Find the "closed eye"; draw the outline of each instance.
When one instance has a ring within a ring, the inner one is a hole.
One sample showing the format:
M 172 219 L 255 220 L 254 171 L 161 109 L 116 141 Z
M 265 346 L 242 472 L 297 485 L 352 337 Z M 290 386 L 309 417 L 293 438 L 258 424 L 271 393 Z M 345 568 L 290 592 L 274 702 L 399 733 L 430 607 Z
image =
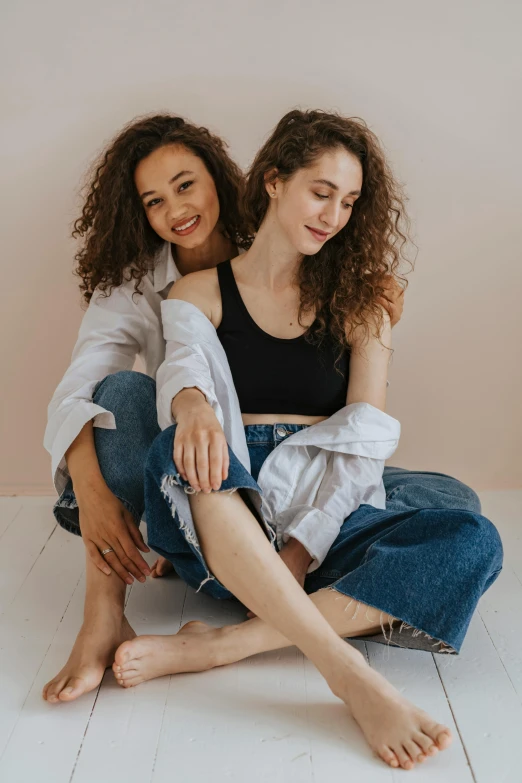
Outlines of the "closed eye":
M 329 197 L 329 195 L 319 194 L 320 193 L 315 193 L 316 197 L 320 198 L 321 199 L 328 199 Z M 351 209 L 353 208 L 353 204 L 349 203 L 345 204 L 343 204 L 343 207 L 346 209 Z

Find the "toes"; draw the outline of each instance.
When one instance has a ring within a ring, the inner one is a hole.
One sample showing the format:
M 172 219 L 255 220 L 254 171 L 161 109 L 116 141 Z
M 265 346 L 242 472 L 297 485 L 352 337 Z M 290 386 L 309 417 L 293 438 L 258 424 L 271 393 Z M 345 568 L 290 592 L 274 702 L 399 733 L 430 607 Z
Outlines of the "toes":
M 388 747 L 384 747 L 379 754 L 382 759 L 390 766 L 396 768 L 399 766 L 399 762 L 394 752 Z
M 413 738 L 417 745 L 421 748 L 423 753 L 427 756 L 437 755 L 438 750 L 436 746 L 431 738 L 425 734 L 420 732 L 416 732 L 413 737 Z
M 56 681 L 52 681 L 45 686 L 44 691 L 44 698 L 49 702 L 57 702 L 59 694 L 66 682 L 66 677 Z
M 139 684 L 144 681 L 139 677 L 134 677 L 128 679 L 119 681 L 119 684 L 124 688 L 130 688 L 135 686 Z
M 411 740 L 404 743 L 404 747 L 409 755 L 413 762 L 417 762 L 422 763 L 426 757 L 421 748 L 415 741 Z
M 135 669 L 131 669 L 119 672 L 116 672 L 115 675 L 116 679 L 120 682 L 127 680 L 136 678 L 138 675 L 138 671 Z
M 438 747 L 442 750 L 446 749 L 452 742 L 452 737 L 450 731 L 444 727 L 439 727 L 442 729 L 437 735 L 436 740 Z
M 121 644 L 116 651 L 115 656 L 114 665 L 122 667 L 132 658 L 132 651 L 133 647 L 132 642 L 128 641 Z
M 443 750 L 447 748 L 452 742 L 452 738 L 450 730 L 442 724 L 431 723 L 421 727 L 422 731 L 430 737 L 438 749 Z
M 412 769 L 415 766 L 411 758 L 405 749 L 401 745 L 401 747 L 394 748 L 397 757 L 402 768 L 408 770 Z
M 69 701 L 76 698 L 82 694 L 84 690 L 84 681 L 79 678 L 70 678 L 70 680 L 66 682 L 66 687 L 61 690 L 58 697 L 61 701 Z

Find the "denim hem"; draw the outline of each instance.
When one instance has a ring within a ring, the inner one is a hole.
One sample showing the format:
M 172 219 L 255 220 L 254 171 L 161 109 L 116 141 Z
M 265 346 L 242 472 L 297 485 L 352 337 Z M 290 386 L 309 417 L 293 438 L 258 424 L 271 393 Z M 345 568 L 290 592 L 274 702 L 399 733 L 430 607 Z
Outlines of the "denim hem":
M 349 637 L 350 640 L 369 641 L 407 649 L 414 649 L 443 654 L 459 654 L 461 645 L 444 640 L 435 632 L 430 632 L 421 627 L 421 623 L 404 617 L 400 611 L 376 606 L 374 600 L 358 595 L 357 590 L 346 592 L 337 582 L 320 590 L 333 590 L 351 599 L 347 606 L 346 611 L 351 607 L 352 603 L 356 602 L 355 610 L 351 619 L 355 619 L 361 605 L 364 604 L 380 612 L 380 618 L 381 634 Z M 393 626 L 390 622 L 384 623 L 382 615 L 384 614 L 394 618 L 400 622 L 400 626 Z M 403 633 L 400 641 L 396 638 Z M 389 626 L 387 631 L 384 624 Z M 407 643 L 400 643 L 403 639 Z
M 211 573 L 202 552 L 193 522 L 189 523 L 180 516 L 173 492 L 174 488 L 183 489 L 186 494 L 200 494 L 190 486 L 189 482 L 182 478 L 179 472 L 175 471 L 174 473 L 165 473 L 161 478 L 159 487 L 161 495 L 169 508 L 172 518 L 178 527 L 190 549 L 206 572 L 206 576 L 195 589 L 197 593 L 209 582 L 214 582 L 220 594 L 213 597 L 225 598 L 233 597 L 231 592 Z M 231 494 L 239 490 L 251 490 L 258 485 L 245 470 L 245 472 L 250 479 L 250 483 L 241 483 L 234 486 L 212 491 L 212 493 L 218 493 Z M 151 536 L 149 543 L 152 549 L 168 559 L 176 566 L 176 560 L 158 544 L 157 545 Z M 261 519 L 262 526 L 272 546 L 275 546 L 275 532 L 265 521 Z

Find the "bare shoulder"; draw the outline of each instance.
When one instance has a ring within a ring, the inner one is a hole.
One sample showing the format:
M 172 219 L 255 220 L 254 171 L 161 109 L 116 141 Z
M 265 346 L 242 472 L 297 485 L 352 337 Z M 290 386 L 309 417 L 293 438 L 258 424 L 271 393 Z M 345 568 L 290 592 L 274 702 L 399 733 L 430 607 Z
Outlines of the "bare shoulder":
M 219 314 L 219 320 L 217 324 L 215 322 L 216 318 L 221 311 L 221 300 L 219 284 L 216 269 L 212 268 L 187 274 L 174 283 L 169 293 L 168 298 L 182 300 L 191 303 L 200 309 L 215 326 L 219 325 L 221 319 Z

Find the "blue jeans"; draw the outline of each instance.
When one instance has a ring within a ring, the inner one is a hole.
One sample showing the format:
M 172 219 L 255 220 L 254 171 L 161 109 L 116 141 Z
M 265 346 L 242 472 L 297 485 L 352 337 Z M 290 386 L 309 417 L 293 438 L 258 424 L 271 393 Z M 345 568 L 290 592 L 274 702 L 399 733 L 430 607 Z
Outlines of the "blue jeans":
M 383 511 L 364 504 L 345 521 L 322 566 L 307 576 L 304 589 L 310 594 L 328 586 L 352 598 L 354 602 L 367 604 L 403 621 L 400 629 L 385 630 L 370 640 L 435 651 L 449 648 L 458 652 L 478 601 L 502 568 L 502 546 L 495 526 L 480 514 L 480 504 L 474 491 L 445 474 L 408 471 L 390 467 L 383 472 L 388 507 Z M 155 381 L 141 373 L 122 372 L 104 378 L 94 392 L 94 402 L 115 414 L 117 430 L 93 429 L 100 468 L 109 487 L 131 512 L 138 525 L 146 509 L 149 546 L 174 564 L 176 571 L 190 585 L 220 599 L 232 596 L 209 572 L 199 547 L 188 541 L 159 489 L 163 476 L 177 472 L 171 457 L 175 426 L 161 433 L 156 420 Z M 245 428 L 251 461 L 250 475 L 232 453 L 229 476 L 220 491 L 242 487 L 257 488 L 256 478 L 265 458 L 287 435 L 277 433 L 283 429 L 289 434 L 302 429 L 302 425 L 254 425 Z M 70 481 L 53 510 L 60 525 L 79 535 L 78 510 Z

